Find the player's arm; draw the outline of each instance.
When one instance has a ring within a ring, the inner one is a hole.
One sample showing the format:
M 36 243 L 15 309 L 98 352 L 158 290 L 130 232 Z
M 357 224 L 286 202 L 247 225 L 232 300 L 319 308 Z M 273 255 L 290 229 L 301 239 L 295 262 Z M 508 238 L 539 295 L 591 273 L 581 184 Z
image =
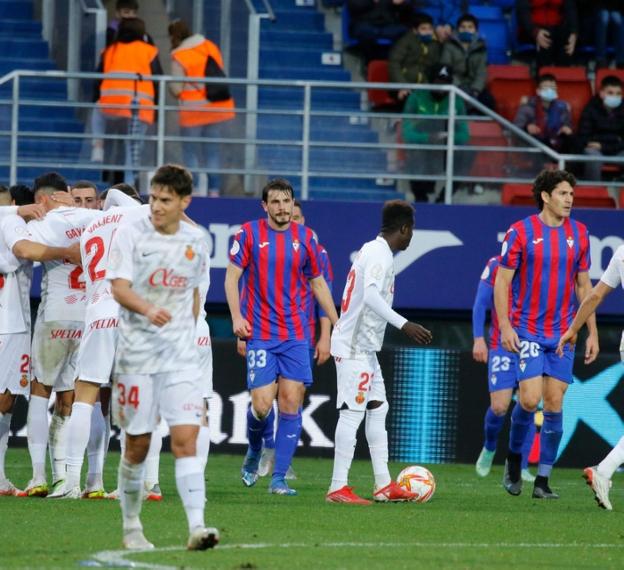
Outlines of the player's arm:
M 8 250 L 0 252 L 0 274 L 8 274 L 13 272 L 17 270 L 20 265 L 20 261 Z
M 233 324 L 233 331 L 236 336 L 240 338 L 248 338 L 251 334 L 251 327 L 248 321 L 243 317 L 240 309 L 239 286 L 240 279 L 243 273 L 243 269 L 232 263 L 227 265 L 225 281 L 225 293 Z
M 336 323 L 338 319 L 337 313 L 330 290 L 323 276 L 319 275 L 320 276 L 310 279 L 309 281 L 313 295 L 326 315 L 332 325 Z
M 473 342 L 473 359 L 477 362 L 487 363 L 488 349 L 484 334 L 486 316 L 487 311 L 491 311 L 493 302 L 493 287 L 483 280 L 480 279 L 472 310 Z
M 519 353 L 519 339 L 517 334 L 511 325 L 509 318 L 509 295 L 511 283 L 515 274 L 515 270 L 500 266 L 497 273 L 494 289 L 494 303 L 501 332 L 501 342 L 504 348 L 511 352 Z
M 113 297 L 121 306 L 130 311 L 135 312 L 144 316 L 154 325 L 161 327 L 168 323 L 171 319 L 171 315 L 166 309 L 157 307 L 153 305 L 139 295 L 133 290 L 131 281 L 120 278 L 111 279 L 111 286 Z
M 193 292 L 193 312 L 194 320 L 197 322 L 199 316 L 201 304 L 201 299 L 199 289 L 200 288 L 196 287 Z
M 430 331 L 418 324 L 409 321 L 391 308 L 381 295 L 379 290 L 375 284 L 371 283 L 364 289 L 364 304 L 374 312 L 381 318 L 396 328 L 400 329 L 410 338 L 414 341 L 420 344 L 429 344 L 432 339 L 432 335 Z
M 330 358 L 331 334 L 331 322 L 328 316 L 322 316 L 318 318 L 320 333 L 315 348 L 314 357 L 319 365 L 323 364 Z
M 584 364 L 589 364 L 597 359 L 599 352 L 599 340 L 594 306 L 594 310 L 589 314 L 585 320 L 588 331 L 588 336 L 586 342 L 585 357 Z M 588 272 L 579 272 L 577 276 L 576 291 L 577 298 L 581 304 L 586 297 L 592 294 L 592 286 Z
M 16 257 L 32 261 L 44 262 L 62 259 L 66 259 L 72 263 L 76 264 L 80 264 L 80 248 L 78 242 L 66 247 L 54 247 L 28 240 L 23 239 L 18 241 L 14 244 L 12 249 L 13 253 Z

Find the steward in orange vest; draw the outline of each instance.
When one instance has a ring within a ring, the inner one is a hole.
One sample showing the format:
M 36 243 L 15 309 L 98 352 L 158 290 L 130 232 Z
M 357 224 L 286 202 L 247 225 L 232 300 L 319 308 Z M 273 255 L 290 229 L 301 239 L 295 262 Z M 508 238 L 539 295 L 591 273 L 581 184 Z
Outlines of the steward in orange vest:
M 217 46 L 200 34 L 191 35 L 185 22 L 178 20 L 171 23 L 169 27 L 169 32 L 172 48 L 171 56 L 172 60 L 172 66 L 171 71 L 174 76 L 204 78 L 207 59 L 211 56 L 222 69 L 223 63 L 221 52 Z M 209 101 L 206 97 L 206 83 L 183 82 L 185 83 L 170 83 L 170 90 L 178 99 L 180 107 L 179 118 L 179 123 L 182 128 L 200 126 L 228 121 L 234 118 L 234 101 L 232 97 L 221 101 Z
M 143 21 L 137 18 L 121 19 L 116 41 L 103 51 L 102 58 L 98 71 L 108 74 L 123 73 L 131 73 L 137 75 L 136 79 L 115 79 L 111 77 L 104 78 L 100 83 L 96 101 L 101 105 L 101 112 L 109 116 L 131 118 L 133 111 L 131 105 L 134 99 L 139 103 L 138 119 L 147 124 L 153 124 L 155 113 L 154 107 L 157 102 L 157 84 L 147 78 L 153 75 L 162 75 L 162 70 L 158 57 L 158 48 L 144 41 L 145 33 L 145 27 Z M 106 108 L 105 105 L 118 105 L 120 108 Z

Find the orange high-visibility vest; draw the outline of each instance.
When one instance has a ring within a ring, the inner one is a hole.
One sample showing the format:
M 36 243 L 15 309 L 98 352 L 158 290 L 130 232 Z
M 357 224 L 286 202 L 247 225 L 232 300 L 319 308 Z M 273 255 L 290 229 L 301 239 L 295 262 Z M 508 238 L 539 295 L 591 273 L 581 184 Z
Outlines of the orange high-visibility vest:
M 233 119 L 235 115 L 233 98 L 222 101 L 209 102 L 206 98 L 205 83 L 183 83 L 183 89 L 178 96 L 180 106 L 179 123 L 181 127 L 191 127 L 222 122 Z M 202 44 L 186 49 L 176 49 L 171 56 L 184 70 L 186 77 L 205 78 L 205 68 L 209 56 L 216 60 L 219 66 L 224 67 L 220 51 L 216 45 L 206 39 Z
M 100 110 L 107 115 L 131 118 L 132 114 L 130 106 L 135 97 L 139 105 L 138 116 L 141 121 L 150 124 L 154 123 L 154 99 L 155 93 L 153 81 L 144 79 L 151 76 L 151 65 L 158 53 L 158 49 L 154 46 L 142 41 L 138 40 L 128 43 L 117 42 L 106 48 L 103 54 L 103 73 L 109 74 L 122 73 L 129 73 L 140 74 L 141 78 L 133 79 L 115 79 L 111 77 L 107 77 L 101 82 L 99 104 L 104 105 L 117 105 L 129 107 L 109 108 L 104 107 Z

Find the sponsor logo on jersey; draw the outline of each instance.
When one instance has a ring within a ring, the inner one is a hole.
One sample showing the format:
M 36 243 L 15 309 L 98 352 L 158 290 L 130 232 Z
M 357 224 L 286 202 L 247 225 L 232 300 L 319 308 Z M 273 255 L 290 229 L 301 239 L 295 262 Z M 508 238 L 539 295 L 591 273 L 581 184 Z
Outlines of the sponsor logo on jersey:
M 82 335 L 82 329 L 52 329 L 50 332 L 50 339 L 56 339 L 71 340 L 80 339 Z
M 119 324 L 119 319 L 113 318 L 107 318 L 103 319 L 99 319 L 91 323 L 89 327 L 89 331 L 101 329 L 117 328 Z
M 537 245 L 542 242 L 543 242 L 543 238 L 539 238 L 532 240 L 533 242 L 533 244 Z
M 174 269 L 157 268 L 150 276 L 148 280 L 149 284 L 153 287 L 160 286 L 170 288 L 185 288 L 188 283 L 187 277 L 175 274 Z
M 187 245 L 185 253 L 185 257 L 190 261 L 192 261 L 196 255 L 191 245 Z

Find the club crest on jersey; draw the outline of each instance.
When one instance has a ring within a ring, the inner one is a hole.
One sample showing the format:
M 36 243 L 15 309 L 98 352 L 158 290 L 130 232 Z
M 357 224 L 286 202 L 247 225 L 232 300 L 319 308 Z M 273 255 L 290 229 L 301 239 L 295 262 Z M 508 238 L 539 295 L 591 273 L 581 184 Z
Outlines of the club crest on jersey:
M 250 383 L 253 383 L 255 378 L 255 374 L 254 370 L 250 370 L 249 375 Z
M 523 359 L 519 364 L 519 368 L 520 368 L 522 372 L 524 372 L 526 368 L 526 363 Z
M 491 384 L 495 386 L 497 382 L 497 376 L 494 374 L 493 374 L 490 379 Z
M 185 257 L 190 261 L 192 261 L 196 255 L 191 245 L 187 245 L 185 253 Z
M 355 398 L 355 400 L 357 404 L 361 404 L 364 403 L 365 400 L 365 396 L 364 392 L 358 392 L 358 393 Z
M 292 246 L 295 252 L 299 251 L 300 243 L 298 240 L 294 240 L 292 244 Z
M 574 244 L 574 240 L 573 237 L 568 237 L 567 240 L 566 239 L 569 248 L 573 248 Z
M 27 387 L 28 383 L 27 375 L 22 373 L 20 381 L 20 386 L 23 388 Z

